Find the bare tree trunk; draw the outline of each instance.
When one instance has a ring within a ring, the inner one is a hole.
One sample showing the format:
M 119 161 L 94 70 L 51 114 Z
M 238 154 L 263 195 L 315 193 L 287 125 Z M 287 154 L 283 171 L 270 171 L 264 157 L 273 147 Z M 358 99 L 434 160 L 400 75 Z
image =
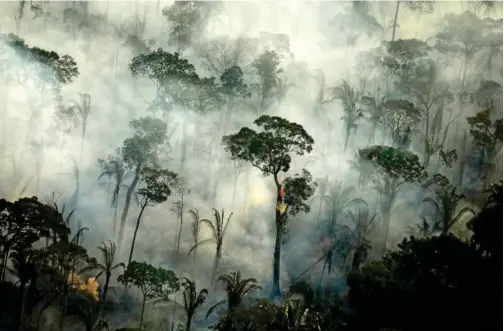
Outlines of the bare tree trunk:
M 148 199 L 145 199 L 145 201 L 141 208 L 137 221 L 133 237 L 131 246 L 130 253 L 128 261 L 128 265 L 131 263 L 134 250 L 135 243 L 137 234 L 141 220 L 142 215 L 147 205 L 148 201 Z
M 142 329 L 143 320 L 145 307 L 146 300 L 145 295 L 144 295 L 142 303 L 142 308 L 141 312 L 139 328 Z
M 274 254 L 273 259 L 273 285 L 271 295 L 271 300 L 281 299 L 280 282 L 280 269 L 281 249 L 283 233 L 283 216 L 279 207 L 282 204 L 281 187 L 276 174 L 274 176 L 275 183 L 277 187 L 277 196 L 275 210 L 276 235 L 275 242 Z
M 124 230 L 127 217 L 131 201 L 132 195 L 137 184 L 139 180 L 140 175 L 141 165 L 137 165 L 136 171 L 135 172 L 135 176 L 132 183 L 128 188 L 126 196 L 126 198 L 123 210 L 121 217 L 121 221 L 119 230 L 118 245 L 119 251 L 121 250 L 120 249 L 124 234 Z
M 179 212 L 179 220 L 180 220 L 178 232 L 177 241 L 177 254 L 181 253 L 180 252 L 180 246 L 182 230 L 183 222 L 184 204 L 184 195 L 182 192 L 181 197 L 181 204 Z
M 396 3 L 396 7 L 394 19 L 392 34 L 391 41 L 394 41 L 395 39 L 396 29 L 397 25 L 398 15 L 400 4 L 400 0 L 397 0 Z

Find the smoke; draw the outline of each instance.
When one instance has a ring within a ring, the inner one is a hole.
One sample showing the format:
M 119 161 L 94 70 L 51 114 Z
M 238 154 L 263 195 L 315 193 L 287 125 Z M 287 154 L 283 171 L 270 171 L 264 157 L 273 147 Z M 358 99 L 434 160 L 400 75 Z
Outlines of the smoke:
M 91 109 L 80 163 L 80 128 L 73 128 L 67 135 L 54 126 L 55 119 L 50 92 L 38 93 L 35 87 L 2 78 L 0 93 L 1 125 L 4 153 L 0 175 L 3 198 L 16 199 L 21 196 L 45 196 L 55 192 L 59 204 L 69 204 L 78 187 L 78 207 L 72 227 L 77 227 L 77 218 L 90 230 L 83 242 L 91 255 L 99 256 L 96 247 L 101 241 L 112 239 L 114 210 L 109 205 L 114 184 L 108 185 L 107 178 L 97 179 L 101 173 L 96 160 L 113 153 L 131 133 L 129 121 L 149 114 L 146 110 L 156 94 L 152 81 L 143 78 L 133 79 L 128 68 L 134 53 L 125 41 L 140 23 L 145 22 L 142 39 L 157 47 L 167 47 L 169 24 L 160 11 L 172 2 L 156 1 L 133 2 L 104 1 L 87 3 L 87 11 L 94 23 L 91 28 L 79 28 L 79 18 L 63 20 L 65 9 L 73 6 L 60 1 L 41 4 L 46 15 L 36 18 L 27 8 L 19 24 L 19 35 L 30 45 L 72 56 L 78 64 L 80 76 L 62 89 L 63 99 L 67 107 L 79 99 L 78 92 L 91 95 Z M 259 38 L 263 32 L 286 34 L 289 38 L 289 52 L 282 52 L 283 78 L 295 85 L 287 90 L 281 102 L 273 101 L 266 112 L 301 124 L 315 140 L 314 150 L 309 156 L 294 157 L 290 176 L 306 167 L 316 179 L 327 175 L 332 180 L 343 180 L 343 186 L 357 186 L 358 176 L 348 164 L 357 149 L 367 146 L 371 125 L 363 120 L 349 143 L 350 148 L 343 152 L 345 127 L 341 119 L 344 106 L 337 100 L 320 106 L 320 116 L 315 116 L 313 110 L 320 92 L 346 81 L 357 87 L 361 76 L 370 75 L 357 61 L 360 52 L 378 46 L 382 35 L 364 33 L 349 46 L 347 29 L 340 29 L 328 23 L 333 16 L 351 11 L 351 4 L 344 2 L 262 2 L 224 2 L 218 11 L 210 17 L 203 34 L 182 56 L 195 65 L 200 76 L 217 76 L 206 68 L 196 49 L 209 41 L 236 38 Z M 196 115 L 175 109 L 166 119 L 170 135 L 165 166 L 188 179 L 191 193 L 185 197 L 185 210 L 198 209 L 201 217 L 212 220 L 212 208 L 225 211 L 225 219 L 233 212 L 225 239 L 220 274 L 238 269 L 245 275 L 256 277 L 265 284 L 270 281 L 274 236 L 274 214 L 275 196 L 273 180 L 246 163 L 238 173 L 221 145 L 218 128 L 219 114 Z M 186 254 L 192 246 L 191 217 L 184 213 L 181 248 L 183 257 L 175 256 L 179 220 L 171 206 L 180 198 L 175 193 L 168 201 L 154 208 L 147 208 L 139 229 L 134 259 L 176 269 L 177 274 L 195 279 L 199 288 L 208 287 L 215 250 L 212 244 L 199 246 L 195 266 Z M 318 209 L 314 202 L 312 213 L 299 215 L 289 221 L 289 242 L 283 252 L 282 279 L 294 278 L 323 255 L 323 251 L 314 243 Z M 466 10 L 464 2 L 438 2 L 434 14 L 423 14 L 402 10 L 395 39 L 417 38 L 424 40 L 435 34 L 440 19 L 448 12 L 460 13 Z M 405 220 L 417 220 L 415 209 L 410 205 L 422 201 L 417 188 L 404 189 L 395 206 L 402 205 L 392 217 L 391 240 L 398 241 L 410 226 Z M 15 33 L 19 6 L 18 2 L 1 2 L 1 33 Z M 252 121 L 258 116 L 249 103 L 238 107 L 230 133 L 244 126 L 253 127 Z M 395 3 L 371 3 L 371 13 L 383 27 L 393 20 Z M 139 207 L 133 203 L 129 213 L 124 244 L 117 261 L 126 261 Z M 243 57 L 246 84 L 253 84 L 250 63 L 264 48 L 263 44 Z M 379 198 L 374 190 L 357 190 L 355 196 L 366 200 L 372 211 L 378 211 Z M 29 128 L 31 102 L 40 102 L 35 130 Z M 184 139 L 190 141 L 185 169 L 179 169 Z M 210 230 L 203 225 L 199 236 L 200 240 L 211 238 Z M 119 215 L 124 201 L 124 189 L 119 197 Z M 383 31 L 384 39 L 390 40 L 391 31 Z M 376 141 L 385 140 L 379 129 Z M 208 143 L 214 139 L 211 157 Z M 39 170 L 41 175 L 38 188 L 36 178 Z M 313 278 L 319 278 L 321 266 Z M 323 209 L 322 218 L 329 212 Z

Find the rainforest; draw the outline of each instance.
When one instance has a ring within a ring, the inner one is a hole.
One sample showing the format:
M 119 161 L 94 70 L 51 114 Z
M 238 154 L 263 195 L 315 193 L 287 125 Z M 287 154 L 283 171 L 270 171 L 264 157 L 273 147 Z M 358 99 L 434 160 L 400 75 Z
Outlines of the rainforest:
M 133 1 L 21 1 L 0 1 L 0 331 L 202 331 L 502 331 L 502 228 L 503 10 L 501 1 Z

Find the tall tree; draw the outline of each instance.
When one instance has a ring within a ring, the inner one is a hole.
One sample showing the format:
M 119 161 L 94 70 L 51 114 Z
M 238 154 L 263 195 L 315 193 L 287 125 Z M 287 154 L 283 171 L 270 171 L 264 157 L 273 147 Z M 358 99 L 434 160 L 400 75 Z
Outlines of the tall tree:
M 227 220 L 225 220 L 224 210 L 220 213 L 213 207 L 214 223 L 207 219 L 203 219 L 199 220 L 200 224 L 207 224 L 210 228 L 212 232 L 212 238 L 204 240 L 194 245 L 189 252 L 189 254 L 199 246 L 211 242 L 215 243 L 216 247 L 216 251 L 212 273 L 212 284 L 215 280 L 215 277 L 218 270 L 221 257 L 222 251 L 223 242 L 226 231 L 233 213 L 228 216 Z
M 112 177 L 114 178 L 114 188 L 111 199 L 111 206 L 114 210 L 113 227 L 113 237 L 117 236 L 116 228 L 117 212 L 118 204 L 120 193 L 122 188 L 128 189 L 128 185 L 123 183 L 133 174 L 127 170 L 127 165 L 123 162 L 120 149 L 119 149 L 116 156 L 109 155 L 106 160 L 104 159 L 99 159 L 97 164 L 101 167 L 102 172 L 98 178 L 99 181 L 103 176 Z
M 276 52 L 272 51 L 266 51 L 259 56 L 252 64 L 256 72 L 259 79 L 259 82 L 253 85 L 257 90 L 261 101 L 260 104 L 260 113 L 264 112 L 267 107 L 267 100 L 274 96 L 274 91 L 277 86 L 278 80 L 278 74 L 283 71 L 280 67 L 279 69 L 280 61 L 279 57 Z
M 479 112 L 474 116 L 467 118 L 470 128 L 470 133 L 473 139 L 474 144 L 483 151 L 483 168 L 481 173 L 481 177 L 485 186 L 486 186 L 492 170 L 494 170 L 494 165 L 495 159 L 500 152 L 502 152 L 502 141 L 503 137 L 502 128 L 502 118 L 492 121 L 490 114 L 490 110 L 486 109 Z
M 127 267 L 123 274 L 118 277 L 118 282 L 127 286 L 133 285 L 139 288 L 142 293 L 142 305 L 139 328 L 142 329 L 143 319 L 146 301 L 154 299 L 166 298 L 167 294 L 178 292 L 180 285 L 179 281 L 173 271 L 155 267 L 145 262 L 132 261 Z
M 201 219 L 199 215 L 199 211 L 196 209 L 192 209 L 188 211 L 192 218 L 192 229 L 191 233 L 193 241 L 193 248 L 194 246 L 193 253 L 193 261 L 194 265 L 196 263 L 197 249 L 196 245 L 199 243 L 199 235 L 200 229 Z
M 121 218 L 118 240 L 118 246 L 120 250 L 124 232 L 125 226 L 132 197 L 135 189 L 139 181 L 143 169 L 147 166 L 156 166 L 158 159 L 160 146 L 166 141 L 167 124 L 161 120 L 150 117 L 143 117 L 130 122 L 130 128 L 134 131 L 133 136 L 125 139 L 122 146 L 121 151 L 122 160 L 134 174 L 133 182 L 129 185 L 126 194 L 126 198 Z
M 196 73 L 195 68 L 188 60 L 181 58 L 180 53 L 169 53 L 160 48 L 146 53 L 141 54 L 133 58 L 129 66 L 134 77 L 144 77 L 148 78 L 154 83 L 156 90 L 156 98 L 152 103 L 150 109 L 155 110 L 168 111 L 173 107 L 172 103 L 183 100 L 182 95 L 190 89 L 192 84 L 198 77 Z
M 155 206 L 166 201 L 170 195 L 175 183 L 177 179 L 177 174 L 168 170 L 148 167 L 144 167 L 141 172 L 141 181 L 146 185 L 138 190 L 138 194 L 141 198 L 140 206 L 140 210 L 133 236 L 128 262 L 129 265 L 132 260 L 135 243 L 137 234 L 143 213 L 147 206 Z
M 194 1 L 175 1 L 174 4 L 169 7 L 164 8 L 162 11 L 163 17 L 164 15 L 171 25 L 169 43 L 175 45 L 177 52 L 182 54 L 184 50 L 191 46 L 191 44 L 195 26 L 200 18 L 200 14 Z
M 404 87 L 406 94 L 414 98 L 416 104 L 423 118 L 424 126 L 423 132 L 424 148 L 424 166 L 428 167 L 431 157 L 442 148 L 446 140 L 449 127 L 458 116 L 453 117 L 451 112 L 444 130 L 442 130 L 443 118 L 443 114 L 447 112 L 446 105 L 451 101 L 452 97 L 448 84 L 441 81 L 441 73 L 440 62 L 428 59 L 419 63 L 415 68 L 413 78 L 405 82 Z M 437 112 L 433 114 L 434 107 L 437 107 Z
M 399 148 L 409 148 L 411 143 L 415 128 L 421 119 L 421 114 L 417 107 L 412 103 L 406 100 L 386 100 L 383 104 L 385 111 L 383 121 L 385 128 L 389 130 L 392 140 L 392 145 Z
M 281 184 L 279 176 L 280 172 L 287 172 L 290 168 L 292 154 L 303 155 L 312 151 L 314 140 L 301 125 L 286 120 L 281 117 L 262 115 L 253 122 L 264 130 L 259 133 L 245 126 L 237 133 L 222 137 L 222 142 L 226 150 L 231 153 L 232 159 L 240 159 L 251 163 L 251 165 L 259 169 L 265 175 L 272 175 L 276 189 L 275 219 L 276 233 L 274 256 L 272 297 L 277 298 L 281 297 L 280 286 L 280 264 L 282 237 L 287 225 L 287 215 L 289 214 L 293 216 L 301 211 L 309 212 L 310 208 L 305 202 L 314 192 L 315 188 L 310 173 L 304 169 L 301 174 L 293 177 L 287 177 Z
M 390 221 L 390 216 L 393 205 L 401 187 L 405 184 L 421 180 L 425 178 L 426 174 L 424 169 L 420 163 L 418 156 L 411 152 L 404 149 L 385 146 L 372 146 L 358 151 L 361 159 L 373 165 L 374 169 L 371 178 L 374 184 L 374 188 L 382 197 L 382 212 L 384 224 L 384 249 L 388 249 L 388 241 Z
M 393 28 L 392 32 L 391 41 L 395 41 L 396 29 L 398 26 L 398 20 L 400 5 L 403 4 L 409 10 L 417 12 L 423 12 L 432 13 L 434 9 L 434 1 L 412 1 L 396 0 L 396 5 L 394 18 L 393 23 Z
M 91 111 L 91 96 L 86 93 L 79 93 L 80 99 L 80 103 L 72 99 L 73 104 L 67 111 L 70 116 L 74 117 L 76 124 L 80 122 L 81 130 L 81 143 L 79 161 L 79 166 L 83 165 L 82 164 L 83 149 L 88 121 L 88 118 Z
M 359 93 L 349 86 L 349 84 L 345 81 L 343 81 L 342 85 L 338 87 L 332 88 L 333 99 L 339 99 L 343 104 L 343 114 L 344 114 L 341 118 L 345 125 L 346 130 L 345 134 L 344 151 L 346 151 L 348 144 L 349 138 L 351 134 L 352 129 L 354 130 L 354 134 L 356 133 L 358 125 L 357 124 L 358 120 L 363 117 L 362 111 L 357 108 L 357 102 L 359 101 L 360 97 Z

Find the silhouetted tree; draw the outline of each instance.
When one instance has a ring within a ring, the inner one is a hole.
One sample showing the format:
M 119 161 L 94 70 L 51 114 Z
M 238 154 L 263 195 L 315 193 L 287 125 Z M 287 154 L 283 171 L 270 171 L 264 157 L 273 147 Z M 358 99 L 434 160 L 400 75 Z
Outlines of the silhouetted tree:
M 276 236 L 274 255 L 273 282 L 272 297 L 277 298 L 281 296 L 279 283 L 280 271 L 280 260 L 282 236 L 287 224 L 287 214 L 294 215 L 301 211 L 309 212 L 310 207 L 304 202 L 313 195 L 315 189 L 311 175 L 307 170 L 303 169 L 302 174 L 287 178 L 280 184 L 279 173 L 290 171 L 291 154 L 303 155 L 311 152 L 314 141 L 301 125 L 290 122 L 280 117 L 263 115 L 254 121 L 256 125 L 263 128 L 263 132 L 257 132 L 244 126 L 238 133 L 222 137 L 222 143 L 227 151 L 231 153 L 232 159 L 239 159 L 249 162 L 265 175 L 272 175 L 276 188 L 276 201 L 275 214 Z
M 168 293 L 173 293 L 178 291 L 180 284 L 178 279 L 173 271 L 155 267 L 145 262 L 141 262 L 132 261 L 127 267 L 123 274 L 118 277 L 119 282 L 127 286 L 133 285 L 139 288 L 143 295 L 142 302 L 142 307 L 139 327 L 142 328 L 143 318 L 145 307 L 145 303 L 149 300 L 162 298 Z

